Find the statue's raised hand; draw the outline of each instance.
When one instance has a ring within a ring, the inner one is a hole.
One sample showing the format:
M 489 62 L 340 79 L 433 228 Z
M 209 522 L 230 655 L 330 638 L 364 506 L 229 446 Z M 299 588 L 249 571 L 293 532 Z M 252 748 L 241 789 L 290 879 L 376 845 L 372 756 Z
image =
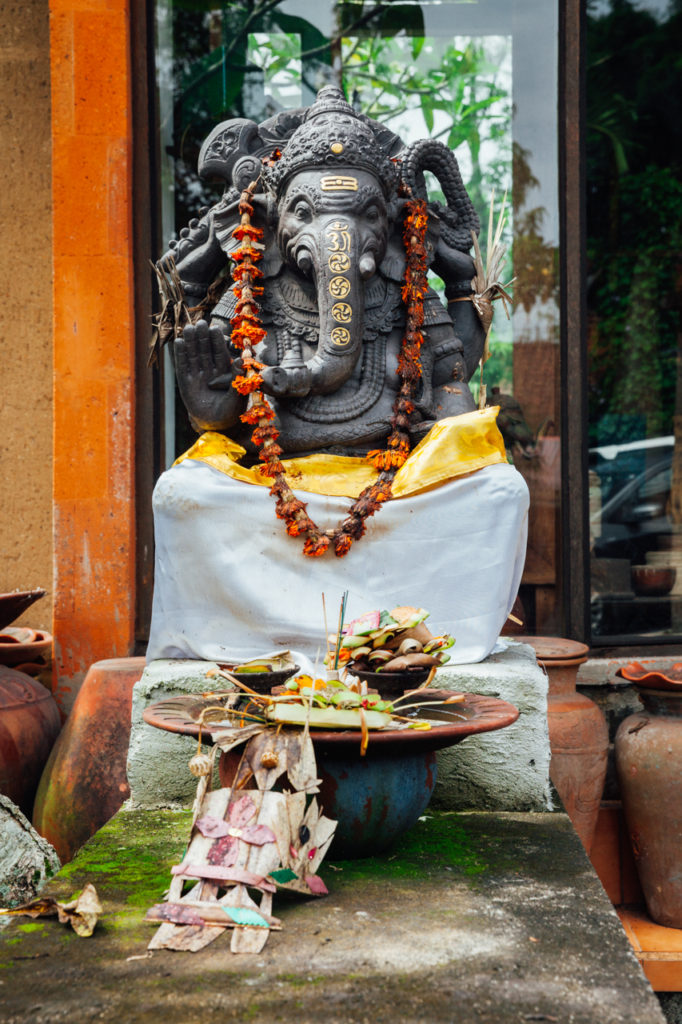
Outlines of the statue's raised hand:
M 223 331 L 219 326 L 209 326 L 205 320 L 200 320 L 194 325 L 188 325 L 174 343 L 175 369 L 181 396 L 195 427 L 201 430 L 222 430 L 232 426 L 242 409 L 243 399 L 232 387 L 232 381 L 239 368 L 239 361 L 231 358 Z

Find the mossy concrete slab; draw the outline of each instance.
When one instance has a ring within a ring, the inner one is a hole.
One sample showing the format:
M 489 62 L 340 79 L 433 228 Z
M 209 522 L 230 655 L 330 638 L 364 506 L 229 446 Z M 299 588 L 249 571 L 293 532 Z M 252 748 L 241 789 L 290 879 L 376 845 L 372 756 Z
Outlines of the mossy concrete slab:
M 183 856 L 189 822 L 186 811 L 122 811 L 94 837 L 49 885 L 47 892 L 65 899 L 90 880 L 97 887 L 105 912 L 92 938 L 83 940 L 55 921 L 14 920 L 0 935 L 0 1017 L 6 1024 L 108 1021 L 126 1024 L 193 1024 L 206 1021 L 325 1022 L 340 1024 L 392 1022 L 457 1022 L 477 1024 L 552 1020 L 577 1024 L 662 1024 L 662 1014 L 612 909 L 567 818 L 562 814 L 431 812 L 386 856 L 361 861 L 326 863 L 322 870 L 331 894 L 320 901 L 277 894 L 274 901 L 284 929 L 271 935 L 262 954 L 232 956 L 227 934 L 199 953 L 146 952 L 155 926 L 142 920 L 147 907 L 161 898 L 169 880 L 169 867 Z

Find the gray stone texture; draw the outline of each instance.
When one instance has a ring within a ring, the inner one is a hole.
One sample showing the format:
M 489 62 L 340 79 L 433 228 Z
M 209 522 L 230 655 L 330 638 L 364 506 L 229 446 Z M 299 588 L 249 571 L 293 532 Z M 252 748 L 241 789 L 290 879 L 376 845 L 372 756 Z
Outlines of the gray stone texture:
M 0 795 L 0 906 L 4 908 L 14 907 L 35 897 L 41 890 L 49 879 L 59 871 L 61 865 L 56 852 L 52 846 L 38 834 L 18 807 L 7 797 Z
M 358 861 L 322 863 L 321 873 L 331 893 L 320 901 L 275 894 L 274 912 L 283 922 L 260 954 L 231 955 L 228 934 L 196 953 L 146 950 L 156 926 L 143 920 L 146 908 L 163 897 L 172 866 L 182 855 L 189 829 L 188 812 L 166 811 L 120 812 L 79 853 L 47 890 L 58 899 L 67 898 L 88 880 L 96 886 L 105 911 L 92 939 L 83 940 L 51 919 L 26 932 L 17 920 L 0 937 L 0 1000 L 3 1024 L 74 1022 L 196 1024 L 248 1021 L 288 1024 L 517 1024 L 551 1020 L 563 1024 L 664 1024 L 663 1015 L 615 914 L 565 814 L 429 812 L 387 856 Z
M 457 746 L 438 752 L 438 779 L 432 800 L 433 806 L 454 810 L 468 809 L 495 810 L 549 810 L 552 806 L 549 777 L 550 752 L 547 719 L 547 676 L 537 663 L 533 649 L 525 644 L 501 638 L 498 644 L 499 650 L 479 664 L 446 666 L 438 670 L 433 686 L 444 689 L 467 691 L 502 698 L 518 708 L 521 714 L 514 724 L 499 731 L 469 737 Z
M 177 659 L 155 661 L 147 665 L 141 679 L 134 686 L 133 690 L 130 739 L 127 766 L 127 775 L 131 791 L 130 806 L 137 808 L 179 807 L 192 805 L 196 791 L 196 779 L 188 769 L 188 762 L 197 751 L 197 739 L 164 731 L 146 724 L 142 716 L 148 706 L 169 697 L 187 693 L 197 693 L 231 688 L 226 680 L 214 681 L 206 676 L 207 671 L 218 668 L 214 662 Z

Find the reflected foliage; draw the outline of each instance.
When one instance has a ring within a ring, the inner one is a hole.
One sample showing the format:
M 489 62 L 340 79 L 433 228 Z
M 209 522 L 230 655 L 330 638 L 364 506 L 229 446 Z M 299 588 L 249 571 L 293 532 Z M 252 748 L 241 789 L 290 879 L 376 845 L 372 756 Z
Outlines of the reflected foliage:
M 679 64 L 682 51 L 682 1 L 671 3 L 666 16 L 657 19 L 628 0 L 612 0 L 609 13 L 603 14 L 603 4 L 588 3 L 588 142 L 587 155 L 590 444 L 623 442 L 670 433 L 676 406 L 676 382 L 682 296 L 682 95 Z M 616 437 L 608 436 L 616 424 Z
M 511 92 L 508 40 L 493 36 L 483 40 L 426 38 L 420 6 L 386 2 L 336 4 L 333 9 L 333 30 L 329 39 L 308 20 L 282 12 L 280 0 L 266 0 L 218 5 L 210 0 L 181 0 L 172 5 L 173 147 L 168 153 L 174 159 L 176 223 L 183 224 L 196 214 L 197 206 L 215 200 L 216 192 L 196 177 L 196 165 L 201 142 L 217 122 L 232 117 L 246 117 L 259 122 L 283 108 L 311 104 L 318 89 L 327 82 L 341 83 L 356 109 L 389 126 L 408 142 L 427 136 L 441 139 L 458 154 L 470 193 L 483 223 L 492 189 L 503 190 L 510 185 Z

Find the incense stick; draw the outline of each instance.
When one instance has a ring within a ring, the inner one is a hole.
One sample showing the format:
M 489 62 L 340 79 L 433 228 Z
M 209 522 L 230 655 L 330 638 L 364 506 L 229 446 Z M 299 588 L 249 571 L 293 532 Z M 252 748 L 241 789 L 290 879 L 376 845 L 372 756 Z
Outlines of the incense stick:
M 334 671 L 338 671 L 338 666 L 342 637 L 342 631 L 348 595 L 348 591 L 345 591 L 343 595 L 340 610 L 334 664 Z
M 331 650 L 327 618 L 325 596 L 323 591 L 322 596 L 323 617 L 324 623 L 326 642 L 326 649 L 327 651 L 326 662 L 328 668 L 331 664 L 332 659 L 331 656 Z

